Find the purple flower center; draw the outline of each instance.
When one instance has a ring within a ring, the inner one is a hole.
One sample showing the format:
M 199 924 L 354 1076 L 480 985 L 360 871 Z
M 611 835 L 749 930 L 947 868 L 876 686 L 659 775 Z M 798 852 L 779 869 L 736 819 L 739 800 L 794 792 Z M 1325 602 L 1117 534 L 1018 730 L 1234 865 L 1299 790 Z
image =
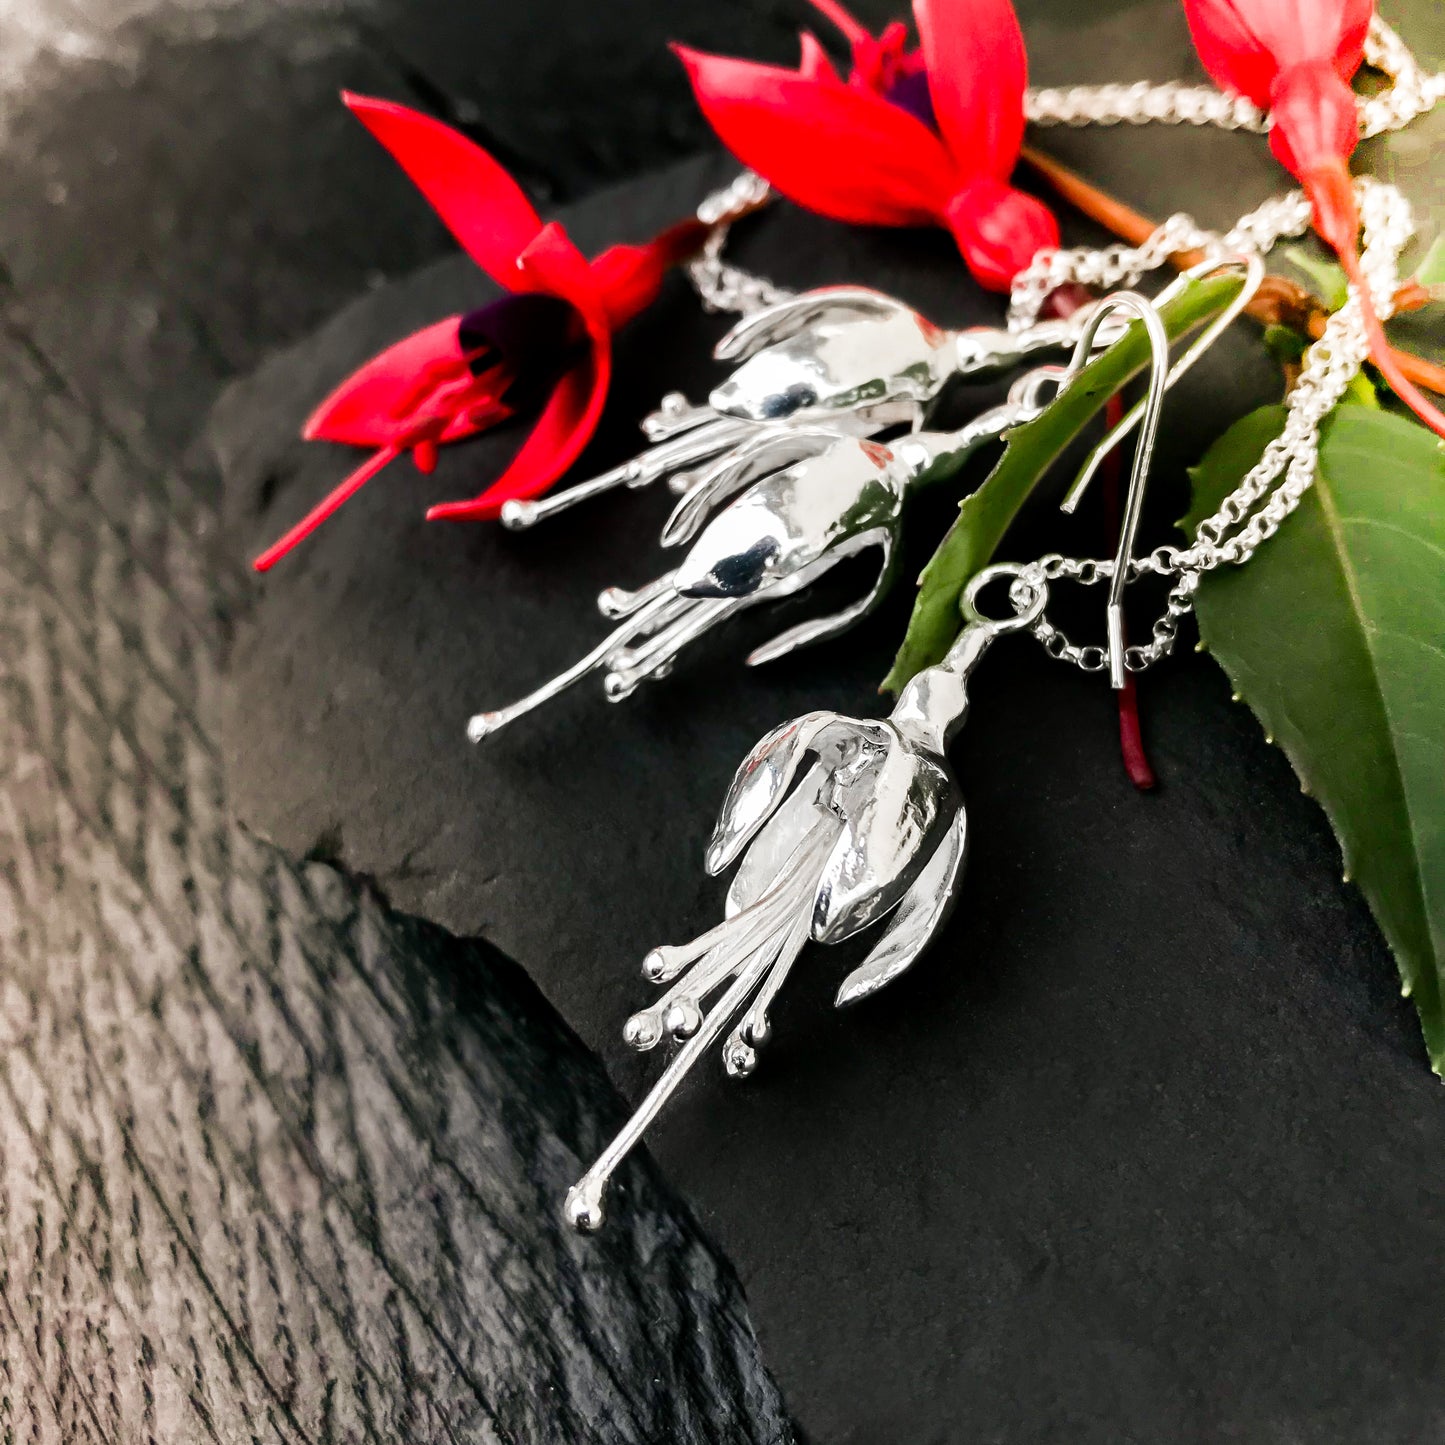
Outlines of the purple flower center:
M 515 411 L 525 411 L 543 403 L 563 374 L 585 353 L 585 332 L 574 306 L 554 296 L 537 293 L 510 294 L 464 315 L 459 326 L 459 341 L 474 376 L 497 370 L 506 382 L 498 397 Z
M 912 73 L 903 75 L 894 80 L 884 93 L 884 98 L 921 121 L 931 129 L 937 130 L 935 114 L 929 90 L 926 71 L 919 69 Z

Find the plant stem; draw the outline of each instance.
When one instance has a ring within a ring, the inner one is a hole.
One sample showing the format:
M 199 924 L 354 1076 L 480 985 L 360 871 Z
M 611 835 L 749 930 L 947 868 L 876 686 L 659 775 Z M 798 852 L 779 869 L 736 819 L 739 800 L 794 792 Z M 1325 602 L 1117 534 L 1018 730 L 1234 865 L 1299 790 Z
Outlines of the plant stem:
M 1140 245 L 1154 232 L 1157 224 L 1034 147 L 1024 146 L 1021 156 L 1061 197 L 1085 215 L 1131 245 Z M 1269 275 L 1245 310 L 1264 325 L 1286 324 L 1318 341 L 1331 315 L 1327 307 L 1312 292 L 1282 277 Z M 1445 396 L 1445 368 L 1407 351 L 1391 347 L 1391 355 L 1408 381 Z M 1395 296 L 1395 311 L 1416 310 L 1430 301 L 1429 290 L 1409 280 L 1400 287 Z M 1172 256 L 1171 261 L 1180 271 L 1203 259 L 1198 251 L 1185 251 Z

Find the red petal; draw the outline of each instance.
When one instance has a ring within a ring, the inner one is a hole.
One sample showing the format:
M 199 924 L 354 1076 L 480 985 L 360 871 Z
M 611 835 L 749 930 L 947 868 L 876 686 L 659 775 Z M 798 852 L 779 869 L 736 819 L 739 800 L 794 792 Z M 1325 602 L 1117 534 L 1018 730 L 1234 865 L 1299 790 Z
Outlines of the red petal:
M 1017 161 L 1024 130 L 1024 94 L 1027 81 L 1027 64 L 1023 36 L 1010 0 L 914 0 L 914 13 L 920 35 L 933 108 L 941 132 L 958 167 L 966 173 L 985 173 L 1005 181 Z
M 406 404 L 416 396 L 419 383 L 429 369 L 460 369 L 465 363 L 458 339 L 459 317 L 454 316 L 415 333 L 383 351 L 344 380 L 312 414 L 301 433 L 306 440 L 323 440 L 367 447 L 382 447 L 401 437 L 412 422 L 412 407 Z M 448 434 L 443 440 L 456 440 Z
M 514 289 L 516 258 L 541 230 L 541 222 L 530 202 L 504 168 L 474 142 L 439 121 L 403 106 L 347 93 L 345 103 L 407 173 L 469 256 L 505 289 Z
M 812 80 L 790 70 L 704 54 L 675 45 L 674 50 L 687 68 L 702 112 L 725 146 L 790 200 L 822 215 L 853 224 L 908 225 L 937 220 L 954 189 L 954 167 L 938 138 L 921 121 L 873 94 L 854 87 Z

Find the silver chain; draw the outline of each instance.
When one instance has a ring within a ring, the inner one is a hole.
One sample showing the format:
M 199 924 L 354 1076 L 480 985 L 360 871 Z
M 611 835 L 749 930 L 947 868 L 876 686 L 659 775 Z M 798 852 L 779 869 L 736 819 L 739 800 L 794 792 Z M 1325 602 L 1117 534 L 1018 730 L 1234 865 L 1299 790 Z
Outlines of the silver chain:
M 1242 96 L 1229 95 L 1206 85 L 1140 82 L 1030 90 L 1025 97 L 1025 114 L 1032 123 L 1042 126 L 1178 124 L 1265 133 L 1272 127 L 1270 117 Z M 1366 62 L 1389 77 L 1392 84 L 1376 96 L 1359 98 L 1358 106 L 1362 136 L 1368 137 L 1399 129 L 1430 110 L 1445 97 L 1445 74 L 1425 72 L 1397 33 L 1378 16 L 1373 20 L 1366 42 Z
M 1142 82 L 1032 89 L 1025 94 L 1025 118 L 1038 126 L 1137 125 L 1156 123 L 1215 127 L 1227 130 L 1266 131 L 1268 119 L 1245 97 L 1229 95 L 1207 85 L 1194 85 L 1177 82 Z
M 1246 252 L 1266 255 L 1281 237 L 1300 234 L 1310 222 L 1310 206 L 1301 193 L 1296 192 L 1270 199 L 1243 216 L 1225 236 L 1200 228 L 1188 214 L 1175 214 L 1158 227 L 1140 247 L 1119 244 L 1097 249 L 1082 248 L 1041 253 L 1013 282 L 1008 322 L 1011 330 L 1024 330 L 1038 321 L 1045 299 L 1061 285 L 1072 282 L 1108 290 L 1135 285 L 1142 276 L 1161 267 L 1173 254 L 1198 249 L 1210 256 Z
M 697 219 L 712 228 L 700 255 L 687 266 L 687 273 L 706 311 L 746 315 L 790 298 L 793 293 L 722 259 L 732 223 L 741 216 L 767 202 L 773 193 L 767 183 L 753 171 L 742 171 L 727 187 L 706 197 L 697 209 Z
M 1362 136 L 1369 137 L 1399 129 L 1432 110 L 1445 98 L 1445 73 L 1428 72 L 1422 68 L 1406 44 L 1392 28 L 1376 15 L 1371 25 L 1366 44 L 1366 62 L 1391 78 L 1392 84 L 1379 94 L 1361 101 L 1359 105 Z

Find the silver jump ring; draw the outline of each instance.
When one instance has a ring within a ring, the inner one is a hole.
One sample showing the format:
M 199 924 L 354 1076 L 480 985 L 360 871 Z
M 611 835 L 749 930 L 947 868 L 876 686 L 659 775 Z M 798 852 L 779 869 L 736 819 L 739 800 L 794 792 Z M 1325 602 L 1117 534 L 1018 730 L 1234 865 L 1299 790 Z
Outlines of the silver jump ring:
M 1048 600 L 1048 587 L 1042 576 L 1030 569 L 1013 563 L 998 563 L 983 569 L 972 578 L 962 595 L 961 610 L 966 620 L 972 623 L 984 623 L 994 627 L 1000 634 L 1030 629 L 1042 615 Z M 977 599 L 980 592 L 994 581 L 1004 578 L 1011 579 L 1009 594 L 1015 615 L 999 619 L 990 617 L 979 609 Z

